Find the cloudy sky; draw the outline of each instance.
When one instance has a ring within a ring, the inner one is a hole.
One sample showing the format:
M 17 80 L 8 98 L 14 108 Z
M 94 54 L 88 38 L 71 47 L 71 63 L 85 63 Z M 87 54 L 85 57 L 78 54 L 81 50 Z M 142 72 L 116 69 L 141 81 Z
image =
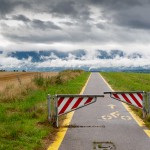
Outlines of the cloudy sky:
M 150 21 L 149 17 L 150 11 L 150 0 L 0 0 L 0 50 L 5 51 L 16 51 L 23 50 L 27 51 L 34 50 L 52 50 L 68 51 L 80 49 L 85 49 L 90 52 L 98 49 L 109 50 L 115 49 L 119 49 L 123 50 L 127 52 L 135 52 L 133 51 L 141 52 L 145 55 L 150 55 Z
M 150 11 L 150 0 L 41 0 L 0 0 L 0 48 L 3 50 L 20 50 L 53 49 L 66 50 L 85 49 L 89 50 L 100 49 L 111 49 L 134 50 L 149 52 L 150 44 L 150 21 L 149 17 Z

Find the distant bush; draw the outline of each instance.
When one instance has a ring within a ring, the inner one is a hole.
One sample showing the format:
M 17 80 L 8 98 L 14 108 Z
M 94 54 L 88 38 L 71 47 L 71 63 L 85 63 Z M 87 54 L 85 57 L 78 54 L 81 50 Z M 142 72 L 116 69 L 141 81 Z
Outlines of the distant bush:
M 44 78 L 41 73 L 38 73 L 34 76 L 34 80 L 33 78 L 34 83 L 38 86 L 43 86 L 45 81 Z
M 78 76 L 82 73 L 84 72 L 81 70 L 66 70 L 61 72 L 56 76 L 51 78 L 50 83 L 51 84 L 62 84 L 72 79 L 73 79 Z
M 18 72 L 18 70 L 13 70 L 13 72 Z
M 44 78 L 39 72 L 37 75 L 36 74 L 33 80 L 36 85 L 42 87 L 46 87 L 52 85 L 58 84 L 62 84 L 72 79 L 73 79 L 78 76 L 82 73 L 84 72 L 81 70 L 66 70 L 61 72 L 56 76 Z

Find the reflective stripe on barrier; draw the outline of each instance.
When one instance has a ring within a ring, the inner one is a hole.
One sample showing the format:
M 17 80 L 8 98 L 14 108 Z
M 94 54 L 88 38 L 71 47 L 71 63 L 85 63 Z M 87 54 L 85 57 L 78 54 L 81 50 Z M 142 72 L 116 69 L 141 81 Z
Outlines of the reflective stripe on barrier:
M 95 102 L 96 102 L 98 96 L 99 97 L 104 97 L 104 95 L 55 95 L 56 103 L 56 127 L 58 127 L 59 126 L 58 119 L 59 116 L 67 113 L 80 108 L 83 107 L 84 107 Z
M 69 112 L 80 108 L 88 105 L 92 103 L 96 102 L 96 98 L 99 97 L 103 97 L 103 95 L 56 95 L 57 99 L 57 115 L 59 116 Z
M 112 98 L 126 103 L 132 105 L 141 109 L 143 109 L 143 93 L 145 92 L 141 92 L 141 91 L 139 92 L 104 92 L 104 94 L 110 94 L 111 99 Z

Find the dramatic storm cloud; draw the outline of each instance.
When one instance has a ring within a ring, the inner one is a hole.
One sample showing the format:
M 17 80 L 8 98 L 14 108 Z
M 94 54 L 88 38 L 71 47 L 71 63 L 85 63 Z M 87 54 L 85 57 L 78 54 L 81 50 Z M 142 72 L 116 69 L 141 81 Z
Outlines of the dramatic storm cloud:
M 135 52 L 139 52 L 149 56 L 150 52 L 150 22 L 149 18 L 150 10 L 150 0 L 81 0 L 30 0 L 0 0 L 0 51 L 28 51 L 51 50 L 68 51 L 68 52 L 73 50 L 84 49 L 91 53 L 96 50 L 101 49 L 106 50 L 119 49 L 123 50 L 128 53 Z M 80 64 L 80 62 L 72 62 L 76 64 Z

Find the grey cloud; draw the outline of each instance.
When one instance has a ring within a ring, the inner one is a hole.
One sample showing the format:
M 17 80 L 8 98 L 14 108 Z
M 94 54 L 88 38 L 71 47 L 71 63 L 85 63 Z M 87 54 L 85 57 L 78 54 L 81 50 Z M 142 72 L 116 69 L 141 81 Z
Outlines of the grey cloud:
M 19 27 L 21 28 L 14 29 L 7 27 L 7 29 L 6 31 L 4 27 L 3 30 L 2 34 L 3 36 L 11 41 L 15 42 L 19 42 L 36 43 L 49 43 L 62 42 L 77 43 L 86 42 L 86 40 L 92 41 L 96 39 L 97 38 L 93 35 L 89 35 L 91 34 L 86 32 L 88 31 L 82 31 L 81 33 L 81 29 L 78 31 L 74 30 L 70 30 L 66 32 L 64 32 L 61 30 L 46 30 L 46 34 L 44 30 L 40 30 L 41 28 L 38 22 L 38 27 L 34 28 L 34 30 L 33 30 L 30 28 L 25 28 Z M 43 26 L 43 24 L 41 25 Z M 34 27 L 33 25 L 32 27 Z M 43 28 L 45 27 L 41 27 Z M 31 34 L 28 34 L 29 33 Z
M 130 22 L 131 23 L 127 25 L 131 25 L 129 26 L 137 28 L 142 29 L 150 29 L 150 22 L 147 23 L 139 21 L 140 20 L 134 20 L 136 21 L 132 20 L 134 21 Z
M 98 23 L 97 22 L 96 27 L 100 29 L 105 29 L 106 28 L 104 24 L 102 23 Z
M 53 13 L 60 14 L 69 15 L 73 15 L 73 17 L 76 13 L 77 15 L 77 12 L 74 6 L 75 4 L 75 2 L 71 1 L 60 1 L 60 2 L 54 5 L 52 5 L 51 12 Z
M 118 24 L 122 26 L 125 26 L 130 27 L 136 29 L 150 29 L 150 22 L 144 22 L 140 20 L 136 19 L 138 20 L 134 19 L 132 20 L 121 20 L 117 21 Z
M 12 14 L 10 13 L 14 11 L 12 10 L 17 10 L 17 6 L 18 8 L 19 6 L 29 10 L 34 13 L 43 13 L 45 12 L 54 16 L 55 17 L 66 17 L 66 16 L 76 20 L 77 19 L 82 19 L 83 21 L 88 20 L 90 20 L 90 15 L 91 13 L 87 3 L 81 2 L 77 0 L 70 0 L 72 1 L 64 0 L 45 0 L 41 1 L 37 0 L 31 0 L 30 2 L 23 0 L 20 1 L 16 0 L 0 0 L 0 12 L 1 16 L 8 14 Z M 86 1 L 88 0 L 84 0 Z
M 143 1 L 137 0 L 89 0 L 91 4 L 96 5 L 105 6 L 103 7 L 114 9 L 120 10 L 121 9 L 126 9 L 126 8 L 135 6 L 142 5 Z M 145 2 L 148 0 L 144 0 Z
M 150 5 L 143 7 L 137 7 L 130 9 L 126 10 L 128 11 L 123 11 L 119 13 L 116 13 L 114 16 L 114 20 L 113 18 L 114 23 L 118 24 L 120 26 L 126 26 L 131 28 L 140 29 L 150 29 L 150 19 L 149 21 L 150 8 L 149 10 Z
M 0 21 L 1 29 L 2 29 L 1 34 L 2 38 L 8 42 L 14 42 L 14 44 L 21 43 L 34 43 L 38 46 L 38 43 L 49 43 L 46 45 L 50 46 L 52 42 L 66 45 L 69 44 L 73 46 L 77 45 L 82 46 L 82 45 L 97 46 L 110 46 L 114 47 L 119 45 L 128 46 L 125 44 L 132 45 L 133 42 L 135 45 L 150 44 L 149 31 L 146 30 L 150 28 L 150 23 L 149 19 L 150 9 L 150 1 L 148 0 L 85 0 L 30 0 L 31 1 L 23 0 L 0 0 L 0 15 L 8 17 Z M 18 22 L 16 21 L 21 21 L 25 24 Z M 11 27 L 9 24 L 12 22 Z
M 52 43 L 57 41 L 58 42 L 65 41 L 66 39 L 65 40 L 65 35 L 58 34 L 52 35 L 51 34 L 47 35 L 44 36 L 44 33 L 40 34 L 41 33 L 37 34 L 23 35 L 22 33 L 22 35 L 11 33 L 13 34 L 5 33 L 5 36 L 10 40 L 16 42 L 20 42 L 35 43 L 39 43 L 37 44 L 42 43 Z
M 43 21 L 36 19 L 34 19 L 31 23 L 32 26 L 36 28 L 38 28 L 44 30 L 48 29 L 61 30 L 61 27 L 58 26 L 53 23 L 54 22 L 48 21 Z
M 16 20 L 26 22 L 30 22 L 31 20 L 25 16 L 23 15 L 16 15 L 11 18 L 14 20 Z
M 23 0 L 20 1 L 16 0 L 0 0 L 1 1 L 0 10 L 1 14 L 8 14 L 12 12 L 13 10 L 17 10 L 18 5 L 19 6 L 23 6 L 22 7 L 29 10 L 34 13 L 47 13 L 54 16 L 55 17 L 66 17 L 66 16 L 76 20 L 77 19 L 84 21 L 92 19 L 90 17 L 91 13 L 89 7 L 87 6 L 89 5 L 83 2 L 84 1 L 81 2 L 77 0 L 70 0 L 72 1 L 64 0 L 45 0 L 41 1 L 37 0 L 30 0 L 30 2 Z M 87 0 L 85 0 L 86 3 Z M 23 22 L 23 19 L 22 20 Z
M 122 0 L 124 1 L 116 0 L 91 0 L 90 2 L 94 5 L 99 5 L 99 6 L 102 10 L 102 12 L 103 18 L 107 19 L 110 24 L 113 24 L 119 26 L 131 28 L 136 29 L 150 29 L 150 23 L 149 19 L 150 9 L 150 1 L 146 0 L 141 0 L 143 1 L 137 0 Z M 96 26 L 101 28 L 101 25 L 99 24 Z
M 63 43 L 77 44 L 81 45 L 85 43 L 86 45 L 105 44 L 109 43 L 114 42 L 122 44 L 136 42 L 138 43 L 144 40 L 148 40 L 149 42 L 149 34 L 145 32 L 142 33 L 143 34 L 145 33 L 145 36 L 143 37 L 140 32 L 137 32 L 135 38 L 135 33 L 128 30 L 121 31 L 123 30 L 119 30 L 112 26 L 111 28 L 107 25 L 103 30 L 103 25 L 100 30 L 92 28 L 90 25 L 83 25 L 79 24 L 78 26 L 73 26 L 67 27 L 67 29 L 64 33 L 64 30 L 56 30 L 49 28 L 39 21 L 40 20 L 30 23 L 35 25 L 27 26 L 19 26 L 18 28 L 14 28 L 7 26 L 3 23 L 3 29 L 1 33 L 1 35 L 2 35 L 10 41 L 12 41 L 16 43 L 20 42 L 31 43 L 58 43 L 56 42 Z
M 10 2 L 7 0 L 0 0 L 0 15 L 1 17 L 6 14 L 11 12 L 14 8 L 14 5 Z
M 10 13 L 15 10 L 15 8 L 20 6 L 24 8 L 28 8 L 29 9 L 30 8 L 30 4 L 28 2 L 24 1 L 10 0 L 0 0 L 0 17 L 3 18 L 4 18 L 5 15 Z
M 34 19 L 32 20 L 25 16 L 25 15 L 19 14 L 21 15 L 13 15 L 11 19 L 6 18 L 9 20 L 13 20 L 22 21 L 25 23 L 28 23 L 28 27 L 38 28 L 44 30 L 50 29 L 57 30 L 61 30 L 61 27 L 60 27 L 54 23 L 50 21 L 43 21 L 38 19 Z
M 69 26 L 71 26 L 76 25 L 74 23 L 67 21 L 63 22 L 59 22 L 62 24 Z
M 91 13 L 87 4 L 82 1 L 83 2 L 76 0 L 77 1 L 73 0 L 71 1 L 57 1 L 53 4 L 51 4 L 49 5 L 50 11 L 50 13 L 54 14 L 52 15 L 61 16 L 67 16 L 72 18 L 73 19 L 83 19 L 85 22 L 85 20 L 89 20 L 91 19 L 90 16 Z

